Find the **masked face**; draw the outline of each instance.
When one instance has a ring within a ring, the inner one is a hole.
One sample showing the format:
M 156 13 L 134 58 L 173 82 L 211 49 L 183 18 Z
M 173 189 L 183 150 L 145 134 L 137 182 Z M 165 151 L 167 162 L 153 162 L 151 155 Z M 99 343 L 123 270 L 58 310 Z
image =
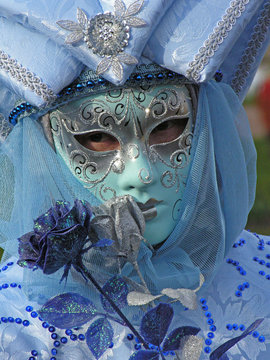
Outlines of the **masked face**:
M 190 153 L 194 121 L 192 102 L 188 89 L 183 85 L 162 85 L 153 87 L 141 88 L 119 89 L 81 99 L 70 103 L 59 108 L 50 114 L 50 121 L 56 150 L 62 157 L 74 175 L 97 197 L 102 201 L 106 201 L 114 197 L 129 194 L 137 201 L 146 219 L 145 239 L 152 245 L 158 244 L 166 239 L 172 231 L 176 223 L 190 164 Z

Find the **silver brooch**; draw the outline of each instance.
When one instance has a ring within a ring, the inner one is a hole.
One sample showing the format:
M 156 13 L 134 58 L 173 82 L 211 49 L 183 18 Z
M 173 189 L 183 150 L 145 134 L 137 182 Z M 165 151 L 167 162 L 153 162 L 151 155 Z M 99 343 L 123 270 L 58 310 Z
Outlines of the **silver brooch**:
M 72 32 L 66 38 L 65 43 L 70 44 L 74 44 L 83 40 L 93 52 L 103 58 L 98 65 L 96 72 L 99 75 L 105 72 L 111 67 L 113 72 L 120 81 L 123 77 L 123 68 L 122 63 L 130 65 L 139 63 L 136 58 L 124 52 L 124 48 L 128 45 L 130 34 L 130 27 L 139 27 L 147 25 L 143 19 L 133 16 L 139 12 L 143 6 L 144 0 L 138 0 L 133 3 L 127 8 L 122 0 L 115 0 L 114 7 L 114 14 L 109 12 L 102 14 L 98 14 L 89 20 L 83 9 L 77 8 L 77 15 L 78 23 L 70 20 L 61 20 L 56 23 L 61 27 Z

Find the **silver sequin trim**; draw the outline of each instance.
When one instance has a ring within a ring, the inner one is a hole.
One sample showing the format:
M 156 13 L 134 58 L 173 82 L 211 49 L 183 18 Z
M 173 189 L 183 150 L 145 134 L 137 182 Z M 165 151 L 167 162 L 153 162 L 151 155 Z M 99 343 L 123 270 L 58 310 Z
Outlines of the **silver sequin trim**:
M 200 74 L 204 69 L 208 63 L 211 57 L 213 57 L 215 53 L 218 49 L 220 45 L 228 35 L 228 34 L 236 23 L 237 18 L 241 16 L 245 9 L 245 5 L 249 4 L 249 0 L 235 0 L 230 3 L 230 7 L 227 9 L 225 14 L 222 18 L 204 43 L 204 46 L 201 47 L 196 55 L 195 54 L 194 60 L 189 63 L 189 67 L 187 71 L 187 77 L 195 81 L 199 81 L 201 76 Z
M 42 82 L 40 78 L 36 76 L 31 72 L 27 70 L 27 69 L 17 62 L 17 60 L 12 58 L 5 52 L 0 50 L 0 69 L 1 69 L 9 73 L 11 77 L 15 79 L 34 92 L 39 96 L 47 103 L 51 101 L 56 99 L 56 95 L 54 93 L 46 84 Z
M 266 35 L 269 29 L 270 23 L 270 2 L 268 1 L 265 5 L 259 17 L 251 35 L 251 40 L 250 40 L 246 49 L 243 53 L 241 60 L 235 72 L 232 80 L 231 85 L 236 94 L 239 94 L 242 90 L 245 84 L 251 70 L 251 65 L 255 62 L 258 51 L 266 39 Z

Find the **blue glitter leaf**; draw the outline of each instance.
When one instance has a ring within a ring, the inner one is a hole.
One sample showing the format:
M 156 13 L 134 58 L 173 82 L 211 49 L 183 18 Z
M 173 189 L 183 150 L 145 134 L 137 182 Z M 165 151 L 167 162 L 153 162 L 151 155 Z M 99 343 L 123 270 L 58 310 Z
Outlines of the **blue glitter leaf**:
M 114 276 L 113 278 L 109 279 L 109 281 L 104 285 L 103 289 L 106 294 L 110 297 L 119 308 L 122 308 L 127 305 L 128 286 L 127 285 L 122 278 L 118 276 Z M 113 309 L 107 300 L 101 295 L 101 302 L 103 307 L 105 311 L 110 313 L 114 313 Z
M 93 247 L 97 247 L 102 248 L 102 247 L 111 246 L 114 242 L 114 241 L 110 239 L 104 239 L 106 238 L 99 240 L 97 243 L 93 244 Z
M 44 304 L 38 312 L 42 319 L 55 326 L 58 328 L 64 329 L 76 327 L 80 326 L 84 324 L 95 317 L 97 311 L 95 307 L 92 302 L 88 299 L 83 297 L 78 294 L 74 293 L 65 293 L 54 297 Z
M 159 346 L 163 340 L 166 334 L 173 317 L 173 309 L 169 304 L 161 303 L 156 307 L 147 312 L 144 316 L 141 323 L 141 334 L 144 339 L 148 342 L 154 345 Z
M 210 356 L 210 360 L 219 360 L 223 354 L 224 354 L 232 347 L 252 332 L 261 324 L 264 319 L 258 319 L 250 325 L 241 335 L 230 340 L 226 342 L 213 351 Z
M 111 344 L 114 335 L 112 326 L 111 325 L 109 321 L 105 318 L 100 318 L 96 320 L 89 326 L 89 327 L 86 333 L 86 341 L 89 348 L 97 360 L 98 360 L 109 347 Z
M 166 336 L 163 346 L 163 351 L 165 351 L 178 350 L 180 347 L 182 338 L 185 336 L 193 335 L 193 336 L 197 335 L 200 330 L 201 329 L 189 326 L 185 326 L 174 329 L 167 337 Z
M 130 360 L 158 360 L 159 358 L 159 353 L 155 351 L 144 350 L 140 350 L 134 353 L 133 353 L 129 359 Z

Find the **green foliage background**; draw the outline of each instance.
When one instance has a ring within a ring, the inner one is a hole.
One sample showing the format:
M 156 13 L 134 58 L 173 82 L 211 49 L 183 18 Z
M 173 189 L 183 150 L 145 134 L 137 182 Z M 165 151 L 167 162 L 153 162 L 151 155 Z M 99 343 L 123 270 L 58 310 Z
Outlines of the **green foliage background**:
M 257 151 L 258 156 L 257 163 L 257 186 L 256 197 L 254 205 L 249 215 L 248 223 L 246 228 L 259 234 L 270 235 L 270 139 L 266 137 L 264 138 L 255 139 L 255 144 Z

